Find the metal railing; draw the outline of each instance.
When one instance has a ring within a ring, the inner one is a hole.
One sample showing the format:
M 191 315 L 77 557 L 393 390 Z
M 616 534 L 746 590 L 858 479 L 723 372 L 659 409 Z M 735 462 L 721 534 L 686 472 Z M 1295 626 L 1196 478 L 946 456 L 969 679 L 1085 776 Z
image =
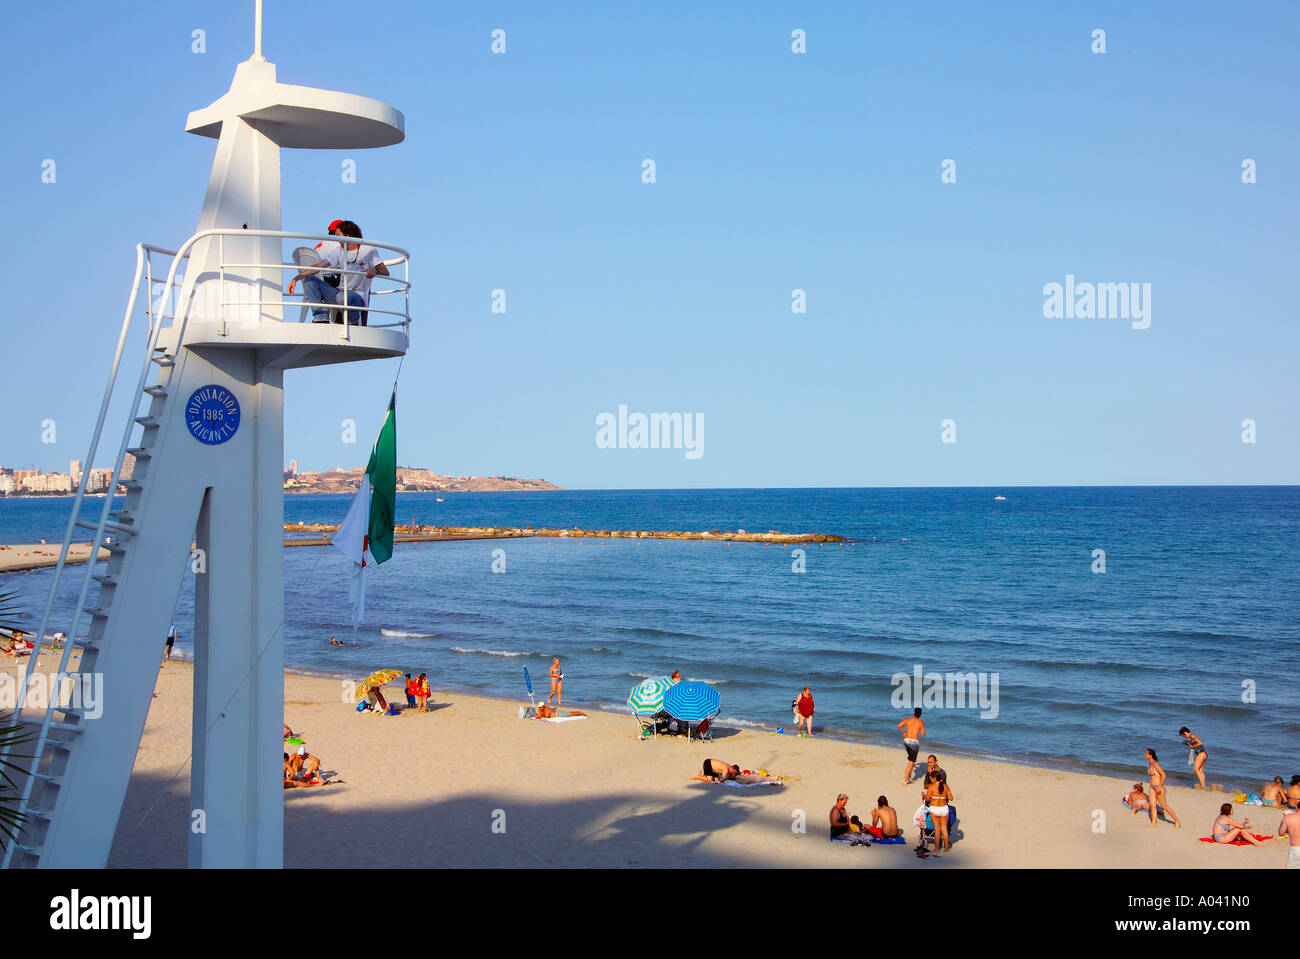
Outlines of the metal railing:
M 211 229 L 197 233 L 184 244 L 173 263 L 190 255 L 193 246 L 202 239 L 216 238 L 218 244 L 216 276 L 195 278 L 185 312 L 191 315 L 196 309 L 204 317 L 220 317 L 222 324 L 220 335 L 229 336 L 232 310 L 245 327 L 255 326 L 266 320 L 265 310 L 282 311 L 295 298 L 299 298 L 304 309 L 317 309 L 317 303 L 306 298 L 305 291 L 289 295 L 282 277 L 290 271 L 295 279 L 312 274 L 336 274 L 340 276 L 338 302 L 319 304 L 319 308 L 335 314 L 345 311 L 350 322 L 341 324 L 340 340 L 350 340 L 353 315 L 360 314 L 368 321 L 364 324 L 376 328 L 401 328 L 409 337 L 410 315 L 410 261 L 408 251 L 392 244 L 363 238 L 264 230 Z M 226 240 L 269 239 L 319 241 L 323 243 L 356 243 L 391 255 L 381 261 L 388 273 L 375 275 L 370 282 L 369 297 L 385 296 L 402 299 L 391 309 L 370 305 L 369 298 L 359 305 L 348 304 L 348 293 L 358 293 L 362 271 L 324 266 L 303 266 L 286 258 L 276 262 L 227 259 Z M 262 295 L 230 297 L 231 290 L 254 291 L 254 285 L 272 291 L 269 298 Z M 229 277 L 226 271 L 254 270 L 258 275 Z M 371 315 L 393 319 L 389 322 L 369 323 Z M 269 272 L 280 274 L 279 282 L 268 281 L 264 275 Z M 215 302 L 208 289 L 214 281 L 217 286 Z M 393 272 L 401 266 L 401 277 Z

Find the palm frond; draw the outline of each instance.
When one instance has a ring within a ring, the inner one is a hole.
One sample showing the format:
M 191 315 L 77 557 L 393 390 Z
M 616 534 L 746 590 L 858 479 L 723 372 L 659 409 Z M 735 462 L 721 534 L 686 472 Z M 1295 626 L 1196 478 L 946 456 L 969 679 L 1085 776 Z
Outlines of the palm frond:
M 0 718 L 0 762 L 0 820 L 0 850 L 4 847 L 6 841 L 16 841 L 25 822 L 25 817 L 17 810 L 21 798 L 9 771 L 26 772 L 27 768 L 11 760 L 18 759 L 32 759 L 30 755 L 13 754 L 10 750 L 31 740 L 32 733 L 17 722 L 16 713 Z
M 25 614 L 18 602 L 17 594 L 12 592 L 0 592 L 0 629 L 7 631 L 18 629 L 29 632 L 30 628 L 21 621 Z

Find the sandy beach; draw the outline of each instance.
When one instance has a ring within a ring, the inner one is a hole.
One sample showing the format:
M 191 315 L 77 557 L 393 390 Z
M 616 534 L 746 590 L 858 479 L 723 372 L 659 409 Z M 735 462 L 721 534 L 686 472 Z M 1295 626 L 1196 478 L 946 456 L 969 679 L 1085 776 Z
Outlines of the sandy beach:
M 434 691 L 431 713 L 384 717 L 356 713 L 337 680 L 289 673 L 285 678 L 285 718 L 339 785 L 286 791 L 285 866 L 490 867 L 847 867 L 943 869 L 961 867 L 1281 868 L 1287 855 L 1283 839 L 1261 848 L 1217 846 L 1199 842 L 1228 795 L 1171 785 L 1168 797 L 1184 828 L 1130 814 L 1118 801 L 1131 785 L 1128 780 L 941 755 L 954 793 L 963 836 L 947 854 L 922 860 L 911 851 L 916 835 L 909 824 L 921 792 L 920 780 L 902 788 L 903 750 L 757 731 L 721 729 L 713 743 L 688 743 L 677 736 L 639 742 L 631 716 L 590 711 L 589 719 L 556 724 L 518 719 L 520 702 Z M 191 710 L 192 666 L 181 660 L 162 667 L 109 864 L 130 869 L 185 866 Z M 850 846 L 827 841 L 827 814 L 840 790 L 850 795 L 849 811 L 865 817 L 883 792 L 907 824 L 910 845 Z M 689 781 L 707 756 L 794 778 L 786 787 L 737 788 Z M 1280 812 L 1234 805 L 1234 817 L 1249 816 L 1258 833 L 1275 834 Z M 51 672 L 58 663 L 47 653 L 37 667 Z M 403 702 L 399 687 L 389 686 L 389 698 Z M 14 675 L 18 664 L 5 660 L 3 668 Z M 803 817 L 807 832 L 793 831 Z
M 56 565 L 62 545 L 57 543 L 26 545 L 7 545 L 0 548 L 0 574 L 23 571 Z M 73 543 L 69 548 L 67 564 L 85 563 L 90 552 L 90 543 Z M 111 554 L 107 548 L 101 547 L 99 551 L 99 560 L 106 561 Z

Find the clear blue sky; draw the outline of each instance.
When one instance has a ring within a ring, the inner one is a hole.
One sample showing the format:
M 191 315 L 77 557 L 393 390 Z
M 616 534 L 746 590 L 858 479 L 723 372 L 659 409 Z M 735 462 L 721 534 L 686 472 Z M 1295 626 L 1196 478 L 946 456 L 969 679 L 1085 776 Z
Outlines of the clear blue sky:
M 284 151 L 284 228 L 316 231 L 335 216 L 356 219 L 368 234 L 412 249 L 417 320 L 399 391 L 399 461 L 444 472 L 544 477 L 566 487 L 1294 483 L 1300 480 L 1297 296 L 1300 159 L 1295 3 L 896 4 L 346 3 L 266 0 L 265 51 L 284 82 L 352 91 L 391 103 L 406 114 L 406 142 L 378 151 Z M 187 113 L 219 97 L 252 47 L 252 0 L 21 5 L 7 11 L 1 62 L 9 110 L 0 170 L 10 243 L 5 329 L 7 415 L 0 420 L 0 464 L 62 468 L 83 454 L 127 295 L 136 241 L 177 245 L 194 230 L 215 143 L 183 132 Z M 362 465 L 383 415 L 396 361 L 289 374 L 285 454 L 307 468 Z M 1150 282 L 1151 328 L 1138 332 L 1124 319 L 1044 319 L 1042 287 L 1070 273 L 1090 282 Z M 618 409 L 703 414 L 705 452 L 597 449 L 595 418 Z M 356 418 L 361 443 L 343 446 L 339 422 Z M 55 418 L 58 443 L 42 445 L 40 421 Z M 944 418 L 957 420 L 957 444 L 939 442 Z M 343 158 L 357 160 L 358 183 L 341 183 Z M 791 314 L 792 289 L 807 291 L 807 314 Z M 41 184 L 42 159 L 57 161 L 57 183 Z M 1241 183 L 1242 159 L 1256 160 L 1258 183 Z M 507 291 L 507 314 L 489 311 L 494 288 Z M 506 30 L 507 54 L 490 53 L 493 29 Z M 957 161 L 957 183 L 940 183 L 943 159 Z M 1240 442 L 1244 418 L 1258 423 L 1258 443 Z M 794 28 L 807 31 L 807 54 L 790 52 Z M 657 183 L 641 183 L 642 159 L 656 160 Z M 191 53 L 193 29 L 206 30 L 206 54 Z M 1093 29 L 1106 30 L 1106 54 L 1091 53 Z

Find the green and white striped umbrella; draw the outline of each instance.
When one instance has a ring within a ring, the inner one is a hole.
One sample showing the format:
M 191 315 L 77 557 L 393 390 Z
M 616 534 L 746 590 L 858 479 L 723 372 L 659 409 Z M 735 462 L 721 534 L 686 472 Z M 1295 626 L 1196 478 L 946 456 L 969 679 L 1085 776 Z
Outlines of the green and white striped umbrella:
M 632 689 L 627 703 L 632 712 L 639 715 L 653 715 L 663 709 L 665 691 L 674 685 L 668 677 L 655 677 L 647 679 Z

